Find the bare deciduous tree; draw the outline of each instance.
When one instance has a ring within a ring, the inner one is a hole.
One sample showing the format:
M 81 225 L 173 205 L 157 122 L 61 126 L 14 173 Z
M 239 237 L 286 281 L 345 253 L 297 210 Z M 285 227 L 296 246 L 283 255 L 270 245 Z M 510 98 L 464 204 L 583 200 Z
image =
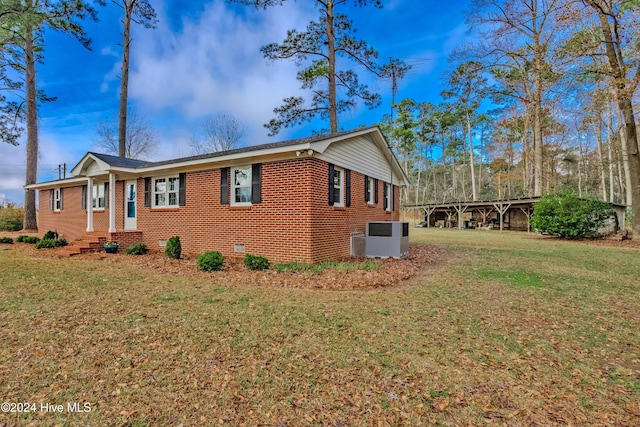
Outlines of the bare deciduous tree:
M 125 151 L 124 157 L 135 159 L 139 159 L 150 154 L 157 145 L 158 141 L 158 136 L 152 125 L 144 115 L 134 111 L 130 111 L 128 115 L 128 122 L 126 130 Z M 107 154 L 119 155 L 120 150 L 119 137 L 119 125 L 118 120 L 103 120 L 98 122 L 94 142 L 96 146 Z
M 190 143 L 192 153 L 196 155 L 229 150 L 244 145 L 246 138 L 246 127 L 231 114 L 220 114 L 204 119 L 201 125 L 202 129 L 201 135 L 193 136 Z

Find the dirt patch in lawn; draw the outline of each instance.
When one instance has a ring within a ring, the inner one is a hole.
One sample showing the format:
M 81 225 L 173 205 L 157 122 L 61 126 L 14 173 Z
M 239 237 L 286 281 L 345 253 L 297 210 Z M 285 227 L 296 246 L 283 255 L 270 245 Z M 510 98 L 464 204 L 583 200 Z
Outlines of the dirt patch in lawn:
M 444 247 L 413 244 L 410 248 L 410 257 L 406 259 L 365 259 L 351 258 L 342 260 L 351 267 L 350 271 L 342 271 L 336 268 L 328 268 L 321 272 L 277 272 L 272 269 L 264 271 L 250 271 L 244 266 L 242 258 L 234 257 L 225 257 L 225 266 L 223 271 L 206 273 L 198 271 L 196 267 L 196 256 L 186 256 L 178 260 L 166 258 L 161 252 L 151 252 L 145 255 L 108 254 L 101 252 L 83 254 L 75 256 L 70 260 L 92 260 L 117 265 L 114 269 L 124 264 L 148 270 L 172 275 L 203 278 L 234 284 L 254 284 L 260 286 L 272 286 L 284 288 L 294 288 L 340 290 L 357 290 L 393 287 L 423 272 L 427 275 L 445 265 L 452 256 L 452 252 Z M 34 245 L 15 243 L 11 245 L 0 245 L 4 249 L 11 249 L 27 252 L 33 256 L 48 257 L 56 257 L 54 249 L 35 249 Z M 366 261 L 376 264 L 374 269 L 357 269 L 356 267 Z

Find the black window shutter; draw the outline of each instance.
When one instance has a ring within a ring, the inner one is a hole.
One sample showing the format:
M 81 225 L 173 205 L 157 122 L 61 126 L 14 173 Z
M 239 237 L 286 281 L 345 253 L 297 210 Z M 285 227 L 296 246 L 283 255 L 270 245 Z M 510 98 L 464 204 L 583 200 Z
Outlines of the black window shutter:
M 347 169 L 344 170 L 345 178 L 345 204 L 348 208 L 351 204 L 351 171 Z
M 146 207 L 150 207 L 151 203 L 151 196 L 150 192 L 151 188 L 151 179 L 150 177 L 146 177 L 144 182 L 144 206 Z
M 388 208 L 388 187 L 387 183 L 383 183 L 383 209 L 386 211 Z
M 105 203 L 104 201 L 105 208 L 109 208 L 109 183 L 105 183 L 104 186 L 104 191 Z
M 221 168 L 220 191 L 220 204 L 225 205 L 229 204 L 229 176 L 230 168 Z
M 81 207 L 82 209 L 86 209 L 86 205 L 87 189 L 87 185 L 83 185 L 82 187 L 81 196 Z
M 179 192 L 178 196 L 179 202 L 179 206 L 185 206 L 186 204 L 186 173 L 180 173 L 179 176 Z
M 334 184 L 333 180 L 334 172 L 334 166 L 333 164 L 329 164 L 329 174 L 328 185 L 329 183 L 328 190 L 328 201 L 329 205 L 334 205 L 335 202 L 334 197 Z
M 365 175 L 364 178 L 364 200 L 365 202 L 369 202 L 370 197 L 369 196 L 370 192 L 369 185 L 369 179 L 367 175 Z
M 379 196 L 378 183 L 378 179 L 374 179 L 373 183 L 374 187 L 374 202 L 376 205 L 379 201 Z
M 251 203 L 255 204 L 261 202 L 261 164 L 257 163 L 252 165 L 252 186 Z
M 391 206 L 395 212 L 396 205 L 395 207 L 395 198 L 396 190 L 395 186 L 391 185 L 391 190 L 392 188 L 391 195 Z
M 60 188 L 60 210 L 64 209 L 63 208 L 63 188 Z
M 54 189 L 52 189 L 50 190 L 49 205 L 49 209 L 52 210 L 54 209 Z

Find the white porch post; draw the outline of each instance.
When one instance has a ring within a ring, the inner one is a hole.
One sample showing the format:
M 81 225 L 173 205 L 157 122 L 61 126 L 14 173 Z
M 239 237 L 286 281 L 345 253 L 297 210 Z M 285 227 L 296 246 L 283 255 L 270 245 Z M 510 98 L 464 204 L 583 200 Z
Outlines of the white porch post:
M 116 210 L 115 189 L 115 185 L 116 181 L 115 178 L 115 174 L 111 172 L 109 175 L 109 196 L 108 194 L 109 200 L 109 233 L 116 233 Z
M 93 178 L 88 176 L 87 185 L 86 197 L 87 217 L 87 227 L 86 232 L 94 232 L 93 221 L 93 207 L 92 203 L 93 197 L 92 193 L 93 187 Z

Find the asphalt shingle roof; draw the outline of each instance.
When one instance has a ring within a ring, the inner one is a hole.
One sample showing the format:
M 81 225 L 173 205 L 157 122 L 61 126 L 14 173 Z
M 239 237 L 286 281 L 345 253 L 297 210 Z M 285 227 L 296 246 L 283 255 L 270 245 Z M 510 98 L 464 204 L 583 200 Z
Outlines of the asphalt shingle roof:
M 249 146 L 240 148 L 217 152 L 181 158 L 155 162 L 147 162 L 146 164 L 139 166 L 132 166 L 135 167 L 158 166 L 169 165 L 174 163 L 178 163 L 220 157 L 228 155 L 243 153 L 249 153 L 255 151 L 277 148 L 297 145 L 321 141 L 327 139 L 333 138 L 355 132 L 352 130 L 335 133 L 318 135 L 265 144 Z M 114 166 L 117 166 L 115 164 L 109 163 Z
M 141 167 L 148 166 L 153 164 L 153 162 L 127 158 L 116 156 L 92 152 L 88 153 L 92 155 L 103 161 L 111 166 L 127 168 L 136 168 Z

